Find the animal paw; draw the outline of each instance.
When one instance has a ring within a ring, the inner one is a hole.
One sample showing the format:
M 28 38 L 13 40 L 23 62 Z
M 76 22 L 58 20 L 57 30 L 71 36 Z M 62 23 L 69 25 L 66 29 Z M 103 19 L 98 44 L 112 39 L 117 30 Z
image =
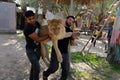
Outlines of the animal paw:
M 58 61 L 58 62 L 62 63 L 63 60 L 62 55 L 60 55 L 57 57 Z

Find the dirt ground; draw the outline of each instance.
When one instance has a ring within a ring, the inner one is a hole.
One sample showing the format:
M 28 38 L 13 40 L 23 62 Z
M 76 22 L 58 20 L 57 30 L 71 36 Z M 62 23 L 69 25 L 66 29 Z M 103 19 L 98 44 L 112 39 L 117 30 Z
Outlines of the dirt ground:
M 20 35 L 18 34 L 0 34 L 0 75 L 1 73 L 0 78 L 0 80 L 28 80 L 29 76 L 30 64 L 25 52 L 25 40 L 22 36 L 21 38 L 21 33 Z M 49 78 L 49 80 L 58 80 L 59 78 L 60 73 L 59 69 L 56 73 L 52 74 Z M 40 80 L 42 80 L 42 75 L 43 69 L 44 71 L 47 67 L 44 64 L 42 60 L 40 60 L 41 70 L 40 76 Z M 73 52 L 79 50 L 79 47 L 77 50 L 77 46 L 73 46 L 72 48 L 71 46 L 71 52 Z M 69 80 L 73 80 L 75 79 L 70 79 L 69 77 Z
M 0 80 L 28 80 L 29 76 L 30 64 L 25 52 L 25 42 L 24 38 L 20 38 L 18 35 L 19 34 L 9 34 L 11 35 L 5 34 L 0 34 Z M 44 64 L 44 62 L 43 64 L 41 59 L 40 61 L 41 67 L 40 80 L 42 80 L 42 75 L 41 77 L 43 70 L 45 70 L 47 68 Z M 59 74 L 57 70 L 56 74 L 52 75 L 50 78 L 50 80 L 57 80 L 58 76 L 59 78 L 58 74 Z M 53 78 L 55 79 L 52 79 Z
M 21 35 L 17 34 L 0 34 L 0 80 L 28 80 L 29 77 L 30 63 L 26 55 L 25 50 L 25 40 Z M 98 42 L 96 47 L 91 49 L 91 52 L 97 52 L 98 55 L 106 57 L 106 53 L 104 53 L 104 45 L 99 42 Z M 78 41 L 77 44 L 77 46 L 72 46 L 71 48 L 71 52 L 78 51 L 81 46 L 82 48 L 84 44 L 82 43 L 86 43 L 86 40 L 84 40 L 80 39 L 81 42 Z M 51 75 L 50 74 L 49 80 L 58 80 L 60 76 L 60 68 L 57 72 Z M 41 70 L 40 76 L 40 80 L 42 80 L 42 72 L 48 68 L 45 65 L 42 60 L 40 60 Z M 89 68 L 84 66 L 86 65 L 81 64 L 83 65 L 78 66 L 72 65 L 75 66 L 77 70 L 82 69 L 84 68 L 85 70 Z M 120 76 L 115 74 L 114 80 L 120 80 Z M 75 80 L 77 79 L 73 79 L 69 78 L 68 80 Z M 82 35 L 81 39 L 83 37 Z M 84 79 L 79 79 L 82 80 Z M 109 79 L 112 80 L 114 79 Z M 102 47 L 99 47 L 100 46 Z M 115 79 L 116 78 L 118 79 Z

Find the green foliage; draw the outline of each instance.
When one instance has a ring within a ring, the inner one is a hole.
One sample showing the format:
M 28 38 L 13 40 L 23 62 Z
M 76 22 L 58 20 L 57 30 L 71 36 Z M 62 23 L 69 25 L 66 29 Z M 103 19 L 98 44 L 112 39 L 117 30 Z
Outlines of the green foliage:
M 110 65 L 112 70 L 118 73 L 120 73 L 120 66 L 118 65 L 112 64 Z
M 92 7 L 95 13 L 94 12 L 96 22 L 97 21 L 101 21 L 102 18 L 103 20 L 104 15 L 105 17 L 106 11 L 110 9 L 111 5 L 112 4 L 114 0 L 105 0 L 104 2 L 100 3 L 93 4 L 91 7 Z M 115 16 L 116 14 L 116 10 L 114 10 L 111 15 L 111 16 Z M 94 19 L 93 18 L 93 20 L 94 20 Z
M 110 76 L 114 73 L 115 74 L 120 74 L 120 66 L 118 65 L 113 64 L 109 64 L 106 60 L 107 59 L 102 57 L 95 55 L 97 54 L 91 53 L 86 54 L 84 57 L 83 57 L 81 53 L 79 52 L 75 52 L 71 54 L 71 59 L 72 63 L 74 63 L 78 64 L 82 62 L 83 64 L 83 62 L 87 63 L 85 62 L 90 63 L 92 64 L 88 66 L 90 66 L 93 70 L 96 70 L 92 72 L 80 71 L 73 69 L 72 68 L 73 71 L 72 76 L 76 77 L 78 80 L 79 77 L 83 77 L 84 79 L 91 80 L 107 80 L 111 79 L 112 80 L 113 76 Z M 94 67 L 95 66 L 97 67 Z
M 73 53 L 71 55 L 71 59 L 73 63 L 77 63 L 82 62 L 82 54 L 78 52 Z
M 88 54 L 85 56 L 86 60 L 86 61 L 90 62 L 96 65 L 101 65 L 106 64 L 106 62 L 104 58 L 100 57 L 95 54 Z
M 78 52 L 75 52 L 71 54 L 71 59 L 73 63 L 78 63 L 83 61 L 83 59 L 84 59 L 89 62 L 91 62 L 95 64 L 98 64 L 98 62 L 101 63 L 105 62 L 104 61 L 104 59 L 100 57 L 95 54 L 86 54 L 84 58 L 83 57 L 82 53 Z
M 28 6 L 34 7 L 35 9 L 39 7 L 39 2 L 38 4 L 36 0 L 25 0 Z
M 47 47 L 50 54 L 52 50 L 52 47 L 49 45 L 47 45 Z

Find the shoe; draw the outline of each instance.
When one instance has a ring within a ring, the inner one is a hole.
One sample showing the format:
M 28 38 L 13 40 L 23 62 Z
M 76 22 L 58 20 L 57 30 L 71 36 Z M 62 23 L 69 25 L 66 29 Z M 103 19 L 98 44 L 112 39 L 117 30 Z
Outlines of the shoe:
M 105 51 L 105 53 L 108 53 L 108 51 Z
M 48 80 L 48 78 L 49 77 L 45 76 L 45 70 L 43 73 L 43 80 Z

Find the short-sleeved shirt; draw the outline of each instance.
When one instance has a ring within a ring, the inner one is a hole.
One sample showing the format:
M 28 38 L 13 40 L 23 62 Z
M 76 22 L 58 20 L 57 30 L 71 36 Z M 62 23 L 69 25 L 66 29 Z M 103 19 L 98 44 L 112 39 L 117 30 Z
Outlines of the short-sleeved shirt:
M 96 35 L 96 37 L 99 33 L 97 30 L 95 31 L 93 31 L 93 35 Z
M 58 47 L 61 53 L 63 54 L 68 53 L 68 48 L 69 42 L 71 38 L 72 37 L 67 37 L 69 38 L 63 38 L 65 39 L 58 40 Z M 70 27 L 65 27 L 67 33 L 68 32 L 73 32 Z M 52 51 L 55 52 L 55 51 L 52 47 Z
M 35 32 L 35 33 L 39 34 L 40 28 L 40 24 L 37 22 L 35 22 L 35 26 L 34 26 L 30 24 L 26 24 L 25 28 L 24 29 L 24 33 L 26 41 L 26 48 L 33 49 L 39 48 L 40 47 L 40 43 L 36 41 L 35 41 L 29 37 L 29 35 Z

